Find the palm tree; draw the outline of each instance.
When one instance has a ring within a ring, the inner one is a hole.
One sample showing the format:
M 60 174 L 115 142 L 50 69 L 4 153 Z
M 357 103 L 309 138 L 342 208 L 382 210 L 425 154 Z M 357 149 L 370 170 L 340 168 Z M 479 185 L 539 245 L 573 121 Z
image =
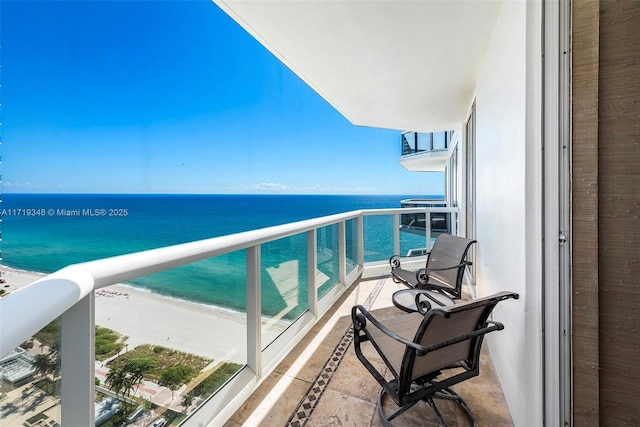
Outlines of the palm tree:
M 134 388 L 139 385 L 143 379 L 145 374 L 152 371 L 156 367 L 157 363 L 154 358 L 149 357 L 147 358 L 133 358 L 128 360 L 125 364 L 122 369 L 127 373 L 130 378 L 131 382 L 131 387 Z
M 183 398 L 181 404 L 185 409 L 185 413 L 188 413 L 188 409 L 192 404 L 195 398 L 195 395 L 191 392 L 190 392 L 183 396 Z
M 109 371 L 106 377 L 105 381 L 105 385 L 116 394 L 116 397 L 120 396 L 124 396 L 130 390 L 132 383 L 126 371 L 122 368 L 114 368 Z
M 37 374 L 38 372 L 43 378 L 50 372 L 51 364 L 50 359 L 48 354 L 41 353 L 36 355 L 34 365 Z
M 60 367 L 59 360 L 58 355 L 59 357 L 59 350 L 61 346 L 60 337 L 58 336 L 55 342 L 50 346 L 49 351 L 50 371 L 53 375 L 54 382 L 59 375 Z

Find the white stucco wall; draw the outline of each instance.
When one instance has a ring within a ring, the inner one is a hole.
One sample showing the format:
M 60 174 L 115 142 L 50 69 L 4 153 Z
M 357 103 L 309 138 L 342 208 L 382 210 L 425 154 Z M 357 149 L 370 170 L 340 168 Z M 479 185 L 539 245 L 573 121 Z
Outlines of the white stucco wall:
M 539 69 L 539 43 L 534 39 L 537 31 L 539 39 L 539 17 L 536 9 L 525 2 L 504 2 L 476 80 L 476 126 L 477 250 L 477 291 L 479 297 L 503 290 L 515 291 L 520 294 L 520 300 L 503 302 L 495 311 L 494 318 L 505 323 L 505 330 L 488 336 L 489 347 L 515 426 L 542 426 L 542 332 L 540 326 L 540 299 L 542 287 L 540 265 L 541 249 L 540 228 L 541 220 L 540 206 L 541 169 L 536 146 L 539 142 L 539 93 L 537 89 Z

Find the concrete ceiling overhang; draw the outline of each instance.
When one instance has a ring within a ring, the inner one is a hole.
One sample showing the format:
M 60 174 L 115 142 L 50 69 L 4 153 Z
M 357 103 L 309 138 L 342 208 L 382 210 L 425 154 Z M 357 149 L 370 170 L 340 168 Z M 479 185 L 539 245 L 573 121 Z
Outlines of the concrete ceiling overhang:
M 476 72 L 492 32 L 501 5 L 501 1 L 332 1 L 326 0 L 282 1 L 260 0 L 256 1 L 212 0 L 336 109 L 355 125 L 424 132 L 460 129 L 474 97 Z

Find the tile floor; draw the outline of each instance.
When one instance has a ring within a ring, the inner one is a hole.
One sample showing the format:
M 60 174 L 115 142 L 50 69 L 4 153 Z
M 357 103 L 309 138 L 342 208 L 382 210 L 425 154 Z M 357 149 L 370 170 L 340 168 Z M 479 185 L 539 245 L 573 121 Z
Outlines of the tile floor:
M 341 299 L 306 336 L 297 349 L 290 354 L 261 385 L 252 396 L 234 415 L 226 424 L 227 427 L 250 426 L 324 427 L 329 426 L 382 426 L 376 407 L 377 395 L 380 388 L 378 384 L 355 356 L 352 340 L 350 309 L 355 304 L 362 304 L 382 318 L 398 312 L 391 302 L 392 292 L 405 287 L 394 282 L 389 278 L 375 278 L 360 281 L 344 294 Z M 480 375 L 454 387 L 474 411 L 480 426 L 513 426 L 512 422 L 486 346 L 483 346 Z M 437 419 L 427 404 L 421 402 L 393 421 L 393 426 L 438 426 Z M 467 426 L 472 424 L 465 412 L 451 402 L 437 402 L 448 426 Z M 384 406 L 393 411 L 394 404 L 389 399 Z

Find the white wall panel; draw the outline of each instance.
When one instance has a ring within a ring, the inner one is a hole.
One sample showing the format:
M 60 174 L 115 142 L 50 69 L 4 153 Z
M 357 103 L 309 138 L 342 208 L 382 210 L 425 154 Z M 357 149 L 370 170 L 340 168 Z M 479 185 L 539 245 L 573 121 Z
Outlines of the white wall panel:
M 541 220 L 540 205 L 540 164 L 535 146 L 539 144 L 539 124 L 540 105 L 537 74 L 540 74 L 539 45 L 534 37 L 540 22 L 537 10 L 524 2 L 504 2 L 476 80 L 477 142 L 476 146 L 477 224 L 477 293 L 481 296 L 504 290 L 516 291 L 521 295 L 521 300 L 504 303 L 497 307 L 494 318 L 505 323 L 505 330 L 488 338 L 490 349 L 515 425 L 542 425 L 542 332 L 540 326 L 540 296 L 542 289 L 540 270 L 541 245 L 539 241 Z

